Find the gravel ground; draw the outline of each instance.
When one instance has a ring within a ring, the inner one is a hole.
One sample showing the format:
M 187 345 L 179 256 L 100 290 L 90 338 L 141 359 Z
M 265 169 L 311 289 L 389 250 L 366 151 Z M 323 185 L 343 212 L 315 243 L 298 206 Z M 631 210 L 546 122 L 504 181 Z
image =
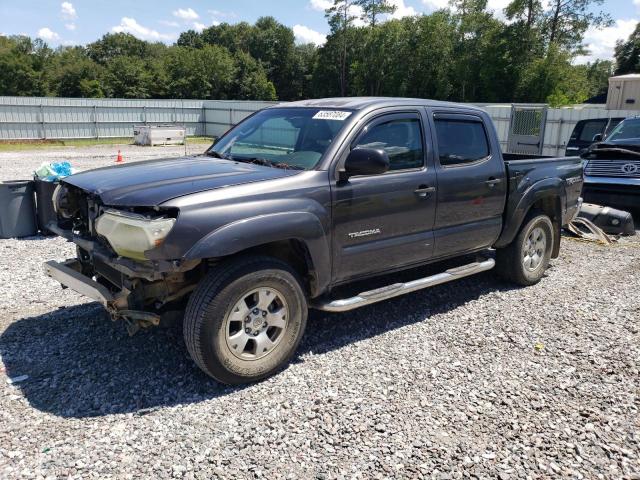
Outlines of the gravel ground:
M 73 255 L 73 247 L 57 238 L 0 241 L 0 478 L 260 478 L 585 478 L 640 479 L 640 234 L 608 248 L 568 238 L 541 284 L 518 289 L 497 279 L 491 272 L 344 314 L 311 313 L 307 333 L 293 363 L 282 373 L 261 383 L 241 388 L 223 387 L 200 372 L 189 359 L 178 328 L 149 330 L 130 338 L 122 325 L 109 322 L 98 306 L 42 276 L 41 261 Z M 72 158 L 84 168 L 111 162 L 113 148 L 49 152 L 0 154 L 0 171 L 3 178 L 23 178 L 45 158 Z M 135 150 L 128 147 L 122 153 L 132 158 L 179 154 L 172 148 Z

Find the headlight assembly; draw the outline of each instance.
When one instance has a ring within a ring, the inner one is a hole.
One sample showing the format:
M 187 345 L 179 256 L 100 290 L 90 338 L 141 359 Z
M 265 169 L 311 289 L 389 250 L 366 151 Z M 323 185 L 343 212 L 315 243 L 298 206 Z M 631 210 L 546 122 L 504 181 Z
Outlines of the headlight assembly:
M 106 210 L 96 221 L 96 232 L 105 238 L 118 255 L 139 260 L 146 260 L 143 252 L 160 246 L 175 224 L 176 219 L 164 217 L 156 218 L 149 218 L 141 215 L 115 210 Z

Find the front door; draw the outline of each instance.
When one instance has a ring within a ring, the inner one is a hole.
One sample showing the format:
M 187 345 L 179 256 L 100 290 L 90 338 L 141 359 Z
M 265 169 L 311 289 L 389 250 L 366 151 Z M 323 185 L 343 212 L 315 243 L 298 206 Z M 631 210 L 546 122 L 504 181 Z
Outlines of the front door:
M 343 182 L 336 182 L 332 191 L 334 228 L 334 280 L 338 282 L 424 261 L 433 255 L 433 227 L 435 211 L 436 178 L 434 168 L 425 161 L 432 156 L 425 143 L 425 125 L 422 115 L 417 112 L 390 113 L 373 118 L 356 134 L 349 148 L 382 148 L 388 153 L 390 160 L 390 169 L 386 174 L 367 176 L 354 176 Z

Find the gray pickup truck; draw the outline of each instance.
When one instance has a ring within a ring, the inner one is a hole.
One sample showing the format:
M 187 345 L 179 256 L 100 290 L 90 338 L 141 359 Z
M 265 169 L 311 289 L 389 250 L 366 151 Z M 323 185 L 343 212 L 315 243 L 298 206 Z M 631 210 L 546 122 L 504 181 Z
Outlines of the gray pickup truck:
M 53 196 L 58 219 L 48 227 L 77 245 L 77 257 L 62 263 L 47 261 L 44 271 L 64 285 L 102 303 L 115 319 L 124 319 L 131 330 L 158 324 L 166 312 L 183 311 L 184 338 L 191 357 L 203 371 L 220 381 L 233 384 L 259 380 L 274 373 L 291 359 L 304 333 L 309 308 L 338 313 L 498 267 L 501 275 L 522 286 L 539 282 L 550 260 L 559 254 L 561 229 L 577 211 L 584 174 L 580 158 L 536 158 L 502 154 L 493 123 L 484 111 L 469 106 L 417 99 L 377 98 L 337 98 L 283 104 L 257 112 L 224 134 L 203 155 L 135 163 L 85 172 L 66 178 Z M 433 272 L 406 278 L 427 264 Z

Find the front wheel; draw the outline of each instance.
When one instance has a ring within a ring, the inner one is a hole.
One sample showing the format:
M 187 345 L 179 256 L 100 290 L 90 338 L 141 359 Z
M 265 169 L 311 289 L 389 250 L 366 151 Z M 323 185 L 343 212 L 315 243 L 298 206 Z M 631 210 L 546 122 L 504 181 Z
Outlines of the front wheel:
M 189 300 L 184 319 L 184 337 L 187 348 L 192 358 L 203 371 L 222 383 L 241 384 L 260 380 L 274 373 L 287 363 L 296 350 L 305 329 L 308 312 L 306 298 L 296 274 L 288 265 L 278 260 L 266 257 L 250 257 L 233 261 L 219 267 L 204 278 Z
M 520 285 L 527 286 L 538 283 L 548 267 L 553 247 L 553 226 L 549 217 L 543 214 L 533 214 L 521 229 L 517 236 L 510 245 L 502 249 L 498 249 L 496 257 L 497 263 L 497 269 L 503 277 Z

